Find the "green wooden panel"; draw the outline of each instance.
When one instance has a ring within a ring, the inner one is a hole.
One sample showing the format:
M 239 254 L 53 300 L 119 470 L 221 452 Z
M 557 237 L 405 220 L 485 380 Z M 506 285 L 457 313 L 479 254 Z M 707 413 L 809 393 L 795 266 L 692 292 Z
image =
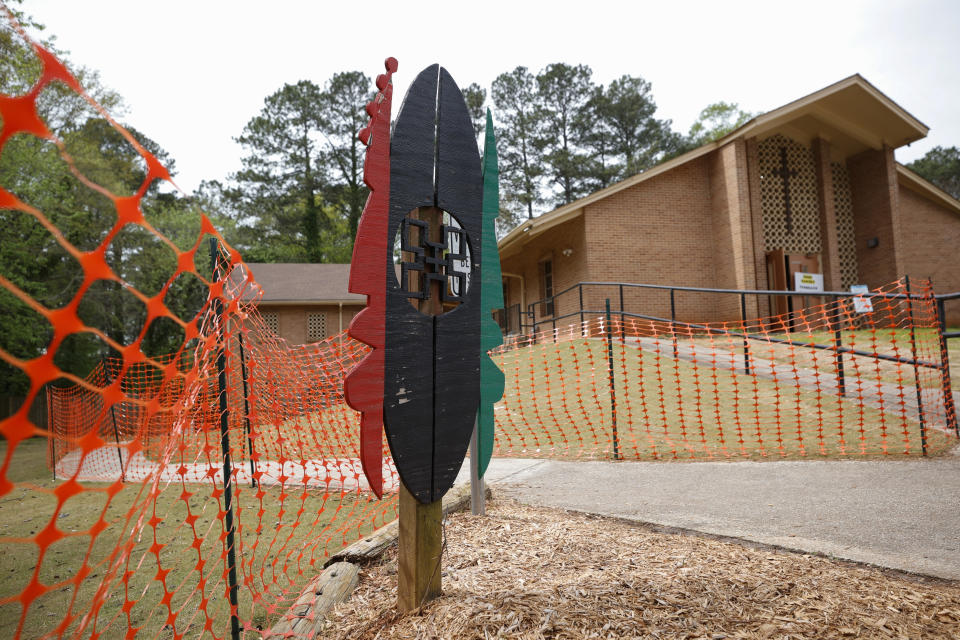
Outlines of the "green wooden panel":
M 491 312 L 504 306 L 501 271 L 497 242 L 495 221 L 499 214 L 499 175 L 495 136 L 492 115 L 488 108 L 486 118 L 486 128 L 482 166 L 483 172 L 482 224 L 481 305 L 481 355 L 480 368 L 481 378 L 480 401 L 478 415 L 479 475 L 483 476 L 490 460 L 494 444 L 494 406 L 502 397 L 504 389 L 504 375 L 487 353 L 503 343 L 501 330 Z

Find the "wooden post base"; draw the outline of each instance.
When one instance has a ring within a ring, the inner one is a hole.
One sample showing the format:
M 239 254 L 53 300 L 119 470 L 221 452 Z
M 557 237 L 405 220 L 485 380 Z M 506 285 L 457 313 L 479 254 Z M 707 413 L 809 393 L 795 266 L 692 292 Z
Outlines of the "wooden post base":
M 442 501 L 438 500 L 428 505 L 420 504 L 401 482 L 399 492 L 398 584 L 398 609 L 404 613 L 412 611 L 441 594 L 441 570 L 440 564 L 442 549 Z

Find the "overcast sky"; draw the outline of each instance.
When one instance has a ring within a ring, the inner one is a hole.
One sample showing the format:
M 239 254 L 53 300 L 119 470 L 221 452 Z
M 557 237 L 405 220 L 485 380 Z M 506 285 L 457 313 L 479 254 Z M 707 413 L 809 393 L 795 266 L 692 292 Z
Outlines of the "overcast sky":
M 960 3 L 955 0 L 737 2 L 732 0 L 704 2 L 614 2 L 605 0 L 537 2 L 406 2 L 273 0 L 269 2 L 202 0 L 26 0 L 21 8 L 43 24 L 74 63 L 99 70 L 103 83 L 123 96 L 129 109 L 122 119 L 156 141 L 176 159 L 178 185 L 189 193 L 204 179 L 221 179 L 240 167 L 241 148 L 233 140 L 263 105 L 263 99 L 286 83 L 309 79 L 321 85 L 336 71 L 359 70 L 374 78 L 388 55 L 400 60 L 395 80 L 395 108 L 416 72 L 435 61 L 446 67 L 462 87 L 474 81 L 488 88 L 494 77 L 521 64 L 536 72 L 553 61 L 590 65 L 599 84 L 625 74 L 641 76 L 652 83 L 659 117 L 672 119 L 676 130 L 686 132 L 704 105 L 723 100 L 757 112 L 770 110 L 857 72 L 931 128 L 928 138 L 896 151 L 901 163 L 916 159 L 934 146 L 960 146 Z

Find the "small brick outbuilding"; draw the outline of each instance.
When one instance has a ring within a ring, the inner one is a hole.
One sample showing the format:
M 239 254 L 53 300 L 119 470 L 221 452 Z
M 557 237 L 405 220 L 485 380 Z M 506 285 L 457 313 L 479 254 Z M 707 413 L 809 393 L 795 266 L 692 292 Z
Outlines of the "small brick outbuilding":
M 304 344 L 318 342 L 346 330 L 354 315 L 362 309 L 366 302 L 366 296 L 347 292 L 350 264 L 280 263 L 247 263 L 263 293 L 257 304 L 258 310 L 268 327 L 291 344 Z

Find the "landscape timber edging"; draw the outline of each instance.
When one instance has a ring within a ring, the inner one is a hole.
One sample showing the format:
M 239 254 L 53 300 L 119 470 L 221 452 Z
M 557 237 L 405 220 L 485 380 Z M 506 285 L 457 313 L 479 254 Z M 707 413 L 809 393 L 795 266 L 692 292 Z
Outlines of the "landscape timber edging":
M 380 557 L 384 551 L 397 542 L 399 520 L 395 520 L 367 536 L 353 543 L 330 557 L 325 566 L 338 562 L 346 561 L 363 564 Z M 456 486 L 443 497 L 443 515 L 445 515 L 469 508 L 471 499 L 469 485 Z M 489 500 L 492 494 L 488 486 L 484 497 Z
M 348 599 L 359 582 L 360 565 L 377 559 L 398 540 L 398 520 L 394 520 L 365 537 L 353 543 L 329 558 L 322 573 L 309 583 L 303 593 L 285 614 L 261 637 L 266 638 L 292 638 L 311 640 L 316 637 L 324 619 L 324 614 L 335 605 Z M 443 515 L 469 508 L 471 498 L 469 485 L 454 487 L 443 499 Z M 491 499 L 491 489 L 486 487 L 485 499 Z

